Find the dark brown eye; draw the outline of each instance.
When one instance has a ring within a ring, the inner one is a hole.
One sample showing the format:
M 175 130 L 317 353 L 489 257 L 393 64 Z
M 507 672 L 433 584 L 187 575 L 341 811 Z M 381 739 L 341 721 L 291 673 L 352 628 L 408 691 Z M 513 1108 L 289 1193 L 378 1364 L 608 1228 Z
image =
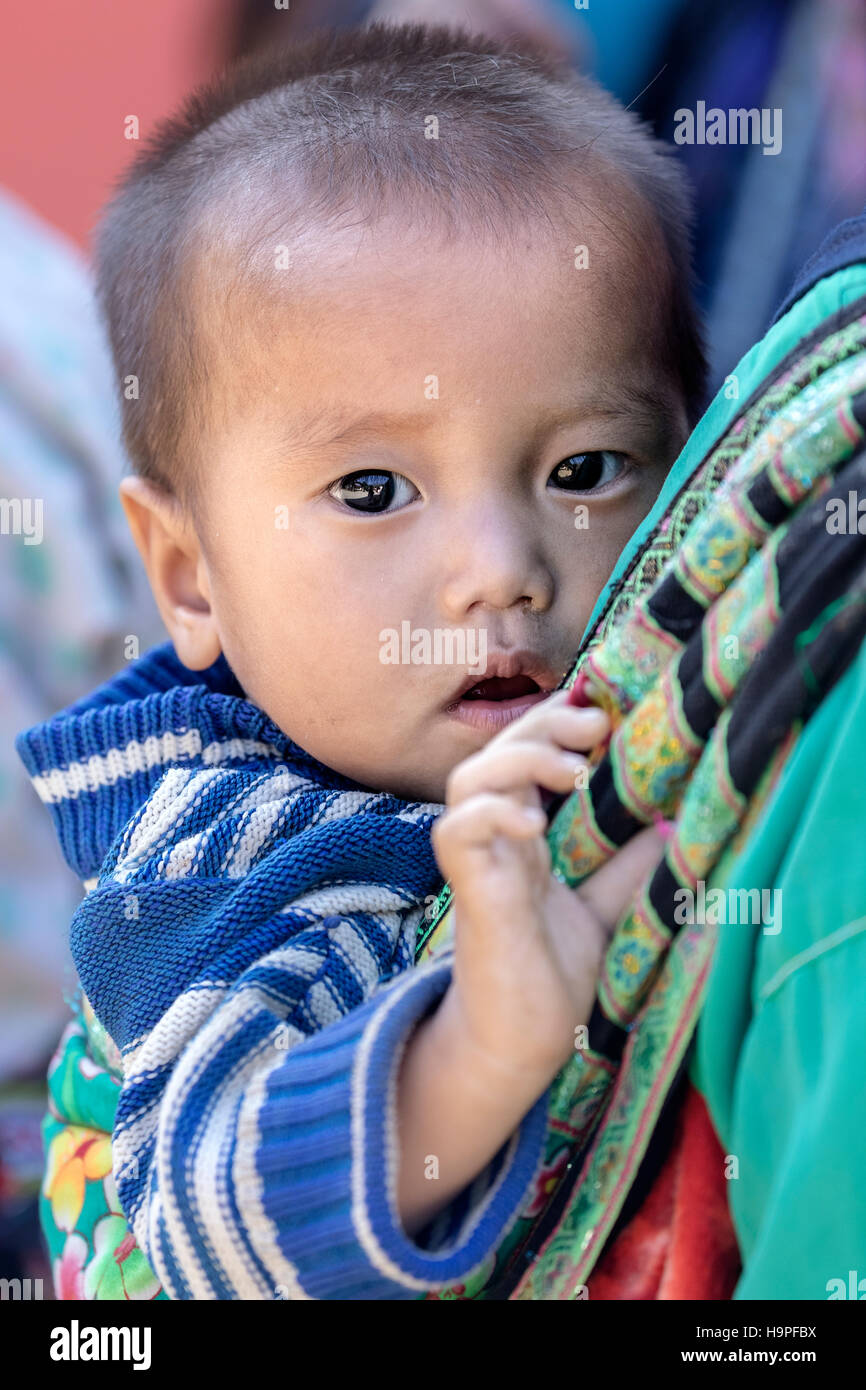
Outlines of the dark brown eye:
M 549 485 L 563 490 L 579 492 L 591 491 L 612 481 L 623 471 L 626 463 L 625 455 L 611 451 L 593 451 L 569 456 L 558 464 L 554 469 L 549 480 Z
M 342 476 L 327 489 L 331 496 L 353 510 L 364 513 L 373 514 L 402 509 L 390 507 L 396 496 L 403 504 L 413 498 L 404 495 L 408 489 L 418 490 L 403 475 L 386 471 L 361 471 Z

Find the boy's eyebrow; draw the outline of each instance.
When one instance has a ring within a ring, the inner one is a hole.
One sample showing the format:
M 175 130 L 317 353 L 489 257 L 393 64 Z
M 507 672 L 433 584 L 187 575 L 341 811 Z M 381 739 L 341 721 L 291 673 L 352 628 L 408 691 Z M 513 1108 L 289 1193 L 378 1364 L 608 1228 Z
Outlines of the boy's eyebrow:
M 410 412 L 398 412 L 372 411 L 352 419 L 333 411 L 323 411 L 300 426 L 292 426 L 290 437 L 285 442 L 289 451 L 314 448 L 320 450 L 368 436 L 392 432 L 399 428 L 403 430 L 428 427 L 435 422 L 435 414 L 427 409 Z
M 549 429 L 579 423 L 583 419 L 596 418 L 615 420 L 632 419 L 636 416 L 644 422 L 656 425 L 661 422 L 672 424 L 676 421 L 680 399 L 676 390 L 651 390 L 637 383 L 620 384 L 614 389 L 603 388 L 594 392 L 591 398 L 562 410 L 546 413 L 542 417 L 543 422 Z
M 679 398 L 675 391 L 654 392 L 635 382 L 612 390 L 602 389 L 585 402 L 576 401 L 572 406 L 558 410 L 544 410 L 538 417 L 538 432 L 577 425 L 590 417 L 619 421 L 638 417 L 642 423 L 673 428 L 678 424 Z M 283 447 L 290 452 L 313 449 L 320 450 L 398 431 L 418 432 L 436 424 L 436 411 L 427 409 L 407 412 L 371 411 L 352 419 L 333 411 L 322 411 L 299 427 L 294 426 L 289 437 L 283 440 Z

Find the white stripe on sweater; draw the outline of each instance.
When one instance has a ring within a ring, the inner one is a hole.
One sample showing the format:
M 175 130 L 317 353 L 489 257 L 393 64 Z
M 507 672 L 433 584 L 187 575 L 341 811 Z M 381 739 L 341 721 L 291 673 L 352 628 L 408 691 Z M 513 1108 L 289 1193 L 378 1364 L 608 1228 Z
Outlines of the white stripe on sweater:
M 197 984 L 196 989 L 186 991 L 177 996 L 148 1034 L 134 1048 L 124 1051 L 123 1058 L 124 1077 L 128 1086 L 138 1073 L 143 1073 L 166 1066 L 176 1058 L 206 1020 L 224 999 L 229 987 L 221 983 Z
M 365 996 L 376 986 L 380 976 L 380 966 L 374 954 L 366 942 L 360 930 L 349 922 L 344 922 L 329 932 L 330 939 L 340 950 L 344 958 L 349 963 L 362 986 Z M 382 914 L 381 924 L 389 933 L 395 944 L 400 932 L 401 919 L 398 913 Z
M 228 760 L 243 760 L 265 756 L 270 757 L 283 758 L 280 750 L 275 746 L 264 742 L 248 739 L 235 738 L 230 740 L 216 741 L 206 746 L 202 752 L 202 761 L 207 765 L 212 766 Z
M 220 1272 L 236 1296 L 242 1299 L 260 1299 L 274 1293 L 256 1269 L 230 1208 L 229 1191 L 231 1181 L 225 1171 L 225 1159 L 235 1135 L 237 1105 L 246 1087 L 275 1049 L 273 1040 L 264 1039 L 252 1052 L 246 1050 L 232 1071 L 224 1077 L 218 1090 L 212 1093 L 207 1111 L 200 1122 L 190 1149 L 195 1154 L 191 1173 L 185 1180 L 193 1190 L 195 1217 Z M 247 992 L 245 1013 L 238 1016 L 230 1033 L 224 1032 L 224 1019 L 220 1017 L 220 1049 L 228 1038 L 238 1033 L 250 1017 L 258 1013 L 262 1006 L 252 993 Z M 232 1193 L 241 1211 L 246 1211 L 247 1194 L 237 1186 Z M 253 1235 L 249 1219 L 244 1219 L 247 1235 Z
M 303 1288 L 297 1268 L 286 1257 L 280 1248 L 278 1227 L 265 1210 L 263 1198 L 264 1185 L 256 1165 L 256 1156 L 262 1149 L 264 1142 L 259 1125 L 259 1113 L 264 1106 L 270 1075 L 282 1062 L 278 1055 L 271 1066 L 257 1070 L 244 1089 L 237 1125 L 237 1141 L 232 1176 L 236 1194 L 242 1194 L 238 1204 L 243 1206 L 249 1238 L 260 1260 L 274 1276 L 273 1296 L 279 1286 L 285 1289 L 290 1300 L 308 1300 L 312 1297 Z
M 435 964 L 422 964 L 415 970 L 406 972 L 404 980 L 394 986 L 389 1000 L 375 1014 L 365 1028 L 356 1051 L 350 1088 L 351 1102 L 352 1165 L 351 1174 L 352 1203 L 351 1210 L 353 1224 L 360 1243 L 375 1270 L 398 1284 L 421 1291 L 431 1287 L 430 1282 L 412 1276 L 398 1266 L 382 1248 L 373 1231 L 366 1203 L 365 1142 L 365 1104 L 370 1053 L 390 1011 L 395 1008 L 407 990 L 417 983 L 419 972 L 442 969 L 442 961 Z M 393 1131 L 392 1122 L 396 1107 L 396 1080 L 406 1043 L 393 1050 L 393 1074 L 387 1079 L 385 1111 L 385 1162 L 386 1202 L 394 1227 L 400 1226 L 396 1202 L 397 1138 Z
M 365 1029 L 356 1052 L 351 1083 L 351 1109 L 353 1165 L 351 1174 L 353 1223 L 360 1242 L 372 1266 L 386 1277 L 406 1287 L 421 1290 L 448 1286 L 448 1280 L 418 1279 L 401 1268 L 381 1246 L 373 1229 L 366 1202 L 365 1145 L 365 1101 L 371 1052 L 377 1036 L 385 1024 L 388 1014 L 417 980 L 420 972 L 440 969 L 453 963 L 453 953 L 445 953 L 435 964 L 427 963 L 407 972 L 403 983 L 395 985 L 388 1003 L 379 1009 Z M 400 1230 L 396 1191 L 398 1140 L 396 1130 L 397 1078 L 408 1036 L 401 1047 L 393 1049 L 391 1073 L 386 1082 L 385 1132 L 385 1195 L 392 1225 Z M 519 1130 L 510 1138 L 498 1175 L 477 1212 L 469 1212 L 461 1230 L 461 1240 L 477 1226 L 495 1198 L 513 1161 L 519 1142 Z M 471 1270 L 460 1278 L 463 1282 L 479 1269 L 487 1257 L 486 1253 Z
M 237 879 L 248 873 L 254 859 L 269 840 L 275 825 L 287 810 L 291 797 L 283 795 L 272 799 L 250 811 L 234 842 L 228 848 L 221 867 L 230 879 Z M 310 785 L 302 779 L 295 779 L 303 786 Z
M 131 823 L 132 828 L 125 837 L 113 876 L 118 881 L 123 882 L 137 867 L 136 861 L 143 856 L 152 854 L 156 844 L 181 818 L 214 780 L 222 776 L 219 770 L 170 767 L 145 804 L 139 818 Z
M 346 883 L 331 884 L 325 887 L 313 890 L 294 899 L 280 910 L 285 914 L 297 911 L 303 914 L 309 913 L 313 918 L 320 920 L 326 916 L 366 912 L 375 914 L 406 909 L 408 902 L 407 896 L 382 885 L 354 881 Z
M 345 791 L 337 795 L 328 794 L 323 796 L 320 804 L 311 819 L 311 825 L 317 825 L 333 820 L 356 815 L 362 810 L 368 812 L 377 801 L 385 800 L 389 794 L 353 791 Z
M 421 803 L 415 807 L 399 813 L 395 818 L 412 824 L 416 824 L 425 819 L 438 817 L 445 809 L 445 803 Z
M 339 994 L 334 983 L 321 980 L 312 984 L 306 994 L 304 1003 L 317 1032 L 346 1014 L 348 1005 Z
M 111 748 L 107 753 L 94 755 L 85 761 L 71 763 L 68 769 L 55 768 L 48 773 L 32 778 L 33 785 L 43 802 L 51 804 L 111 785 L 121 779 L 163 764 L 196 756 L 201 751 L 201 737 L 198 730 L 192 729 L 179 736 L 171 731 L 160 736 L 153 735 L 142 741 L 133 740 L 122 748 Z
M 272 1048 L 274 1066 L 282 1064 L 286 1048 L 276 1046 L 275 1038 L 286 1039 L 286 1025 L 275 1018 L 271 1036 L 242 1058 L 238 1066 L 212 1096 L 210 1106 L 189 1145 L 183 1181 L 194 1207 L 193 1217 L 230 1285 L 244 1298 L 262 1298 L 263 1284 L 251 1265 L 227 1205 L 225 1184 L 220 1182 L 221 1164 L 230 1146 L 231 1120 L 236 1103 Z M 210 1059 L 224 1054 L 247 1021 L 263 1008 L 272 1009 L 271 1002 L 252 987 L 228 998 L 181 1055 L 166 1088 L 160 1110 L 160 1130 L 169 1137 L 175 1133 L 178 1119 L 187 1105 L 190 1091 Z M 212 1300 L 218 1293 L 194 1252 L 184 1211 L 175 1199 L 171 1167 L 171 1151 L 158 1142 L 155 1164 L 168 1240 L 189 1284 L 191 1298 Z M 237 1187 L 233 1193 L 242 1209 L 247 1195 Z M 298 1041 L 304 1036 L 294 1029 L 287 1030 L 290 1042 Z M 250 1236 L 254 1230 L 246 1216 L 243 1223 Z M 152 1236 L 157 1228 L 149 1221 Z
M 160 862 L 159 869 L 161 876 L 171 880 L 187 876 L 194 869 L 197 857 L 206 853 L 210 841 L 220 835 L 226 821 L 238 821 L 238 828 L 221 864 L 223 872 L 241 844 L 251 825 L 250 854 L 240 871 L 230 871 L 228 877 L 239 877 L 249 870 L 252 851 L 261 849 L 266 841 L 268 832 L 298 793 L 312 786 L 310 780 L 285 769 L 263 772 L 250 784 L 239 769 L 237 773 L 239 793 L 229 799 L 207 826 L 199 832 L 178 841 Z M 184 805 L 179 798 L 176 809 L 178 820 L 190 811 L 190 805 Z M 255 827 L 258 823 L 258 811 L 266 822 L 264 831 L 256 832 Z M 200 775 L 207 779 L 203 785 L 209 785 L 214 776 L 210 770 Z

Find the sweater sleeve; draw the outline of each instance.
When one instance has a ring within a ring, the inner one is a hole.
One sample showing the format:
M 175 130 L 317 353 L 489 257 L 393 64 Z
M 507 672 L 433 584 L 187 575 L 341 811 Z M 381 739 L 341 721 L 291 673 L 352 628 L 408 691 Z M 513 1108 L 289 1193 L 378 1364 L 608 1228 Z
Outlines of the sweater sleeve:
M 515 1218 L 539 1162 L 546 1123 L 547 1096 L 541 1097 L 487 1170 L 448 1207 L 445 1241 L 433 1250 L 408 1237 L 400 1225 L 394 1198 L 397 1151 L 395 1084 L 401 1056 L 412 1029 L 438 1001 L 451 979 L 449 961 L 398 976 L 345 1016 L 292 1046 L 267 1000 L 258 1000 L 229 1031 L 217 1013 L 188 1043 L 163 1091 L 149 1155 L 149 1169 L 131 1224 L 151 1264 L 172 1298 L 408 1299 L 467 1278 L 495 1248 Z M 141 1108 L 137 1092 L 149 1082 L 139 1074 L 124 1085 L 114 1136 L 116 1177 L 129 1197 L 128 1175 L 135 1173 Z M 241 1053 L 241 1038 L 253 1033 L 257 1041 Z
M 122 1055 L 123 1079 L 112 1137 L 113 1168 L 120 1201 L 135 1238 L 170 1297 L 181 1299 L 410 1299 L 464 1280 L 483 1265 L 516 1219 L 540 1162 L 546 1126 L 547 1094 L 541 1096 L 491 1162 L 415 1240 L 403 1231 L 396 1208 L 396 1081 L 402 1055 L 413 1029 L 437 1004 L 451 981 L 451 957 L 415 969 L 411 951 L 429 880 L 397 887 L 389 860 L 376 881 L 297 882 L 297 863 L 336 863 L 328 822 L 315 818 L 289 842 L 279 841 L 232 876 L 213 872 L 226 863 L 226 846 L 239 843 L 236 827 L 208 835 L 208 845 L 176 839 L 162 858 L 141 854 L 136 866 L 117 852 L 72 921 L 72 951 L 85 994 Z M 387 853 L 411 864 L 430 834 L 412 818 L 394 818 L 387 825 Z M 351 834 L 365 836 L 362 810 L 352 818 Z M 358 855 L 344 835 L 347 866 Z

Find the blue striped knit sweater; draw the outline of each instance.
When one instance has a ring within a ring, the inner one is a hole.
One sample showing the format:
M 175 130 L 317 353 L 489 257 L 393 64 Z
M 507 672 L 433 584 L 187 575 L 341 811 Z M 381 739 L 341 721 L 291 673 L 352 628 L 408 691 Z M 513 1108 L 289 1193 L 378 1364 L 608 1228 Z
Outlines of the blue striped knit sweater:
M 124 1212 L 155 1273 L 173 1298 L 412 1298 L 463 1279 L 483 1262 L 513 1221 L 540 1162 L 547 1098 L 543 1096 L 483 1174 L 414 1240 L 404 1233 L 395 1212 L 395 1079 L 405 1040 L 449 985 L 451 959 L 412 969 L 414 939 L 426 897 L 441 885 L 429 833 L 441 804 L 407 802 L 360 786 L 307 755 L 246 699 L 224 659 L 204 673 L 187 671 L 167 644 L 149 653 L 83 701 L 19 737 L 18 750 L 52 815 L 65 857 L 90 890 L 72 920 L 72 952 L 84 991 L 123 1058 L 123 1080 L 113 1135 L 114 1172 Z

